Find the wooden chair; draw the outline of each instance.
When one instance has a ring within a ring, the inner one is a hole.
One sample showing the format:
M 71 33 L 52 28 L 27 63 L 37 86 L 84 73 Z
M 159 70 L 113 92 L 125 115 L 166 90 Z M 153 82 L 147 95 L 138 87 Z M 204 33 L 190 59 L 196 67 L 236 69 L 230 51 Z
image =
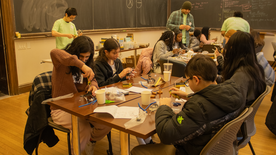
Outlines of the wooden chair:
M 206 145 L 202 150 L 200 154 L 201 155 L 235 155 L 237 152 L 237 147 L 235 143 L 236 143 L 237 139 L 237 134 L 241 126 L 244 121 L 251 113 L 253 109 L 250 107 L 251 108 L 246 108 L 238 117 L 224 125 L 215 135 Z

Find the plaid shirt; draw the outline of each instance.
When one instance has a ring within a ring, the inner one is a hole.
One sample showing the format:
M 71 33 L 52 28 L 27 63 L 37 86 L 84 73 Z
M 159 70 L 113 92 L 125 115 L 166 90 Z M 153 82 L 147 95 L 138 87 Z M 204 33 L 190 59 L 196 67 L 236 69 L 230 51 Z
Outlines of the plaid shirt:
M 172 31 L 177 28 L 179 28 L 180 25 L 183 25 L 183 13 L 181 12 L 181 8 L 180 10 L 175 10 L 177 11 L 172 12 L 168 20 L 166 25 L 167 29 Z M 187 14 L 186 24 L 191 26 L 190 32 L 193 32 L 195 28 L 193 15 L 189 13 L 190 14 Z M 186 31 L 186 45 L 188 48 L 189 44 L 189 38 L 190 36 L 188 31 Z
M 34 94 L 38 92 L 38 91 L 42 89 L 46 89 L 51 91 L 52 89 L 51 76 L 52 78 L 52 71 L 47 71 L 49 72 L 45 72 L 40 74 L 36 76 L 33 82 L 32 87 L 30 91 L 29 98 L 29 106 L 31 106 L 34 98 Z

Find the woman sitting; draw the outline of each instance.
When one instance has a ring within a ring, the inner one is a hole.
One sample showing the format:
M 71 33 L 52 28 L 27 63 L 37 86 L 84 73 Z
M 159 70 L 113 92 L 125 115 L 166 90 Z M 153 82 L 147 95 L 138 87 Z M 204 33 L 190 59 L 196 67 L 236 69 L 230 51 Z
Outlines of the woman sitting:
M 190 42 L 189 49 L 194 51 L 195 52 L 201 52 L 202 48 L 204 44 L 200 42 L 200 38 L 202 34 L 201 34 L 200 30 L 196 29 L 194 32 L 194 34 L 191 38 L 190 36 Z
M 179 29 L 175 29 L 174 31 L 175 35 L 175 41 L 173 45 L 173 49 L 180 49 L 181 51 L 179 52 L 184 53 L 187 49 L 187 48 L 182 42 L 182 33 Z
M 201 31 L 202 34 L 200 38 L 200 41 L 204 43 L 205 44 L 211 44 L 217 41 L 217 38 L 211 39 L 210 41 L 209 37 L 210 39 L 210 28 L 208 27 L 203 27 Z

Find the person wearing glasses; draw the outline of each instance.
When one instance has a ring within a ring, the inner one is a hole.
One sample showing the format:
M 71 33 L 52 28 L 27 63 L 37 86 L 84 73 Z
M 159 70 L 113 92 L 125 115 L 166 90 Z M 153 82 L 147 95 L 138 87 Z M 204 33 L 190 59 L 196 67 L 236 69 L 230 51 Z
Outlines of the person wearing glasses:
M 131 152 L 132 155 L 153 154 L 159 154 L 166 155 L 164 154 L 189 155 L 198 155 L 204 147 L 216 133 L 225 124 L 239 115 L 244 106 L 242 106 L 244 102 L 243 97 L 240 92 L 239 87 L 234 81 L 230 80 L 226 81 L 222 84 L 218 85 L 216 84 L 217 68 L 214 61 L 209 56 L 198 54 L 191 58 L 187 65 L 185 70 L 186 82 L 194 93 L 192 96 L 174 87 L 170 89 L 171 93 L 179 97 L 187 100 L 182 109 L 179 113 L 176 113 L 172 110 L 170 98 L 160 98 L 160 106 L 157 110 L 155 117 L 156 131 L 161 141 L 161 144 L 153 144 L 149 146 L 143 146 L 141 145 L 134 148 Z
M 71 21 L 75 20 L 76 16 L 77 16 L 77 12 L 75 8 L 67 8 L 65 12 L 65 16 L 63 18 L 56 20 L 53 26 L 52 31 L 52 36 L 56 37 L 56 48 L 59 49 L 63 49 L 69 44 L 73 41 L 73 39 L 77 37 L 78 35 L 76 28 L 73 22 Z M 83 34 L 81 33 L 79 35 L 80 36 Z

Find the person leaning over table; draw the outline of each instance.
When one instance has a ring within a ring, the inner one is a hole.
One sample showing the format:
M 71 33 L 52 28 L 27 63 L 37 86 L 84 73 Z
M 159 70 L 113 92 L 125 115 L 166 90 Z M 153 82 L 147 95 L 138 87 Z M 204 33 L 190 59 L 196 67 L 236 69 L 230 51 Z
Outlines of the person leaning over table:
M 168 57 L 172 56 L 176 54 L 178 54 L 179 50 L 177 49 L 173 49 L 173 47 L 172 47 L 175 40 L 174 36 L 174 32 L 172 31 L 167 31 L 163 32 L 161 37 L 160 38 L 156 43 L 154 46 L 153 52 L 152 55 L 153 69 L 155 73 L 161 73 L 161 69 L 159 61 L 161 57 L 167 58 Z
M 115 83 L 126 80 L 127 78 L 131 78 L 133 77 L 132 68 L 123 68 L 121 60 L 119 59 L 120 49 L 120 45 L 117 40 L 110 38 L 111 39 L 107 39 L 104 43 L 104 47 L 100 48 L 99 55 L 96 59 L 94 67 L 95 75 L 96 78 L 99 86 L 100 87 Z
M 194 32 L 193 36 L 190 38 L 190 42 L 189 49 L 194 51 L 195 52 L 201 52 L 203 47 L 204 43 L 200 42 L 200 38 L 202 34 L 201 34 L 200 30 L 196 29 Z
M 77 15 L 77 12 L 75 8 L 67 8 L 65 12 L 65 16 L 63 18 L 56 20 L 53 26 L 52 31 L 52 36 L 56 37 L 56 48 L 59 49 L 64 49 L 68 44 L 72 42 L 74 38 L 78 35 L 74 23 L 72 23 L 73 19 L 74 21 Z M 82 34 L 83 33 L 79 34 L 81 36 Z
M 94 44 L 92 40 L 88 37 L 84 36 L 80 36 L 73 40 L 73 42 L 66 47 L 65 50 L 55 49 L 50 52 L 50 55 L 53 63 L 52 82 L 52 97 L 54 98 L 72 93 L 76 93 L 86 91 L 91 91 L 94 96 L 97 89 L 98 85 L 96 79 L 94 78 L 94 74 L 91 68 L 93 63 L 94 49 Z M 86 154 L 93 154 L 95 142 L 101 140 L 104 136 L 110 132 L 111 128 L 101 124 L 91 121 L 79 118 L 79 125 L 80 147 L 81 151 L 85 150 Z M 72 130 L 71 114 L 64 111 L 60 109 L 56 109 L 51 106 L 51 115 L 53 122 L 66 128 Z M 88 81 L 92 81 L 90 85 L 88 85 Z M 94 127 L 91 127 L 90 124 L 91 123 Z
M 125 68 L 124 70 L 121 62 L 120 59 L 118 59 L 120 51 L 120 45 L 116 39 L 110 38 L 111 39 L 107 39 L 104 43 L 104 47 L 100 49 L 99 54 L 99 55 L 96 60 L 95 65 L 95 76 L 98 82 L 99 86 L 100 87 L 126 80 L 128 78 L 133 78 L 133 76 L 135 71 L 130 68 Z M 145 140 L 141 138 L 137 137 L 139 144 L 153 143 L 151 139 L 151 137 Z
M 188 47 L 190 38 L 189 32 L 193 32 L 195 27 L 194 23 L 194 19 L 192 14 L 190 12 L 192 8 L 192 5 L 190 1 L 185 1 L 183 4 L 181 9 L 179 10 L 174 11 L 171 13 L 166 25 L 167 29 L 170 30 L 175 31 L 173 30 L 178 29 L 182 31 L 182 41 L 184 45 Z
M 201 35 L 202 34 L 200 38 L 200 41 L 204 43 L 205 44 L 211 44 L 216 42 L 217 40 L 217 38 L 211 39 L 210 41 L 210 28 L 208 27 L 203 27 L 201 31 Z
M 232 80 L 228 80 L 219 85 L 216 84 L 217 70 L 215 63 L 210 57 L 200 54 L 198 54 L 191 58 L 186 67 L 185 71 L 185 75 L 191 89 L 195 93 L 191 96 L 187 97 L 188 94 L 174 87 L 170 89 L 172 94 L 177 95 L 181 98 L 187 100 L 182 109 L 179 113 L 174 113 L 171 107 L 170 98 L 164 98 L 159 100 L 161 105 L 157 110 L 155 118 L 156 127 L 156 131 L 161 141 L 161 144 L 154 144 L 146 146 L 136 146 L 131 152 L 132 155 L 170 155 L 174 154 L 179 155 L 198 155 L 205 146 L 221 127 L 239 115 L 239 114 L 244 108 L 244 99 L 239 90 L 239 86 Z
M 178 29 L 176 29 L 173 31 L 175 35 L 175 40 L 173 45 L 173 49 L 180 49 L 181 53 L 184 54 L 187 49 L 187 48 L 182 42 L 182 32 Z

